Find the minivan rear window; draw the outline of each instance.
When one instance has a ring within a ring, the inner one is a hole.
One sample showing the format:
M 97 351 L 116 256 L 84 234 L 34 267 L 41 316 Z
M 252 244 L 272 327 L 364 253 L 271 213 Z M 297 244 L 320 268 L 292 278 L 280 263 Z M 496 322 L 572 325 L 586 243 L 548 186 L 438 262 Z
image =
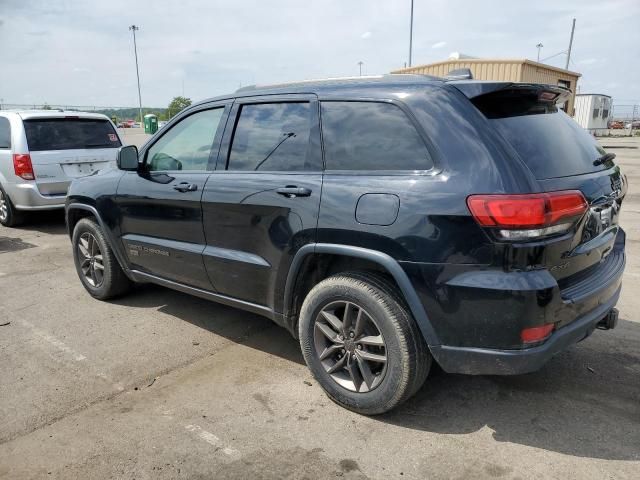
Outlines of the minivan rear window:
M 25 120 L 24 123 L 28 146 L 30 151 L 58 150 L 112 148 L 120 147 L 121 143 L 110 121 L 97 119 L 65 118 L 54 118 L 52 119 L 33 119 Z
M 507 103 L 504 98 L 495 97 L 493 102 L 486 98 L 481 102 L 473 101 L 476 105 L 503 136 L 512 146 L 537 179 L 545 179 L 585 174 L 599 171 L 612 167 L 611 161 L 593 163 L 606 153 L 592 136 L 561 110 L 554 105 L 544 105 L 517 101 L 513 98 Z

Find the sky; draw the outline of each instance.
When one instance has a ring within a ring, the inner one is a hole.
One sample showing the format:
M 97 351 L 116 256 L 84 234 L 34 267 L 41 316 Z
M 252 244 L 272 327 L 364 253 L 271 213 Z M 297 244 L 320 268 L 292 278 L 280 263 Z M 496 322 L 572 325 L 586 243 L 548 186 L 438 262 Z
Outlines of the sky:
M 358 75 L 358 62 L 362 61 L 363 74 L 381 74 L 402 67 L 408 58 L 410 0 L 236 0 L 230 1 L 208 0 L 0 0 L 0 99 L 6 104 L 55 104 L 87 106 L 136 106 L 138 102 L 133 42 L 128 26 L 138 24 L 137 40 L 143 106 L 164 108 L 174 96 L 183 95 L 198 100 L 234 91 L 241 86 L 326 77 Z M 583 74 L 578 84 L 580 93 L 603 93 L 613 96 L 615 104 L 640 104 L 640 0 L 541 0 L 531 1 L 415 0 L 414 15 L 413 65 L 445 60 L 453 51 L 484 58 L 537 58 L 536 44 L 542 43 L 541 60 L 568 49 L 572 17 L 577 19 L 570 69 Z M 545 62 L 563 68 L 567 55 L 561 53 Z

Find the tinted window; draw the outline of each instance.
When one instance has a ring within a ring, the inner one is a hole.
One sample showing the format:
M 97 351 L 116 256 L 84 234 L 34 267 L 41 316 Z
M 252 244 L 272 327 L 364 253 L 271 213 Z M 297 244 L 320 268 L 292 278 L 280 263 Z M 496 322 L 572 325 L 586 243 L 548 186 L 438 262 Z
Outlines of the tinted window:
M 198 112 L 185 118 L 171 128 L 154 144 L 149 149 L 147 155 L 147 167 L 149 171 L 183 170 L 190 171 L 199 171 L 208 169 L 209 158 L 214 141 L 216 132 L 225 108 L 218 108 Z
M 55 118 L 53 119 L 35 119 L 25 120 L 24 124 L 28 145 L 30 151 L 84 149 L 107 148 L 116 148 L 122 146 L 111 123 L 107 120 L 91 119 Z
M 10 125 L 8 119 L 0 116 L 0 148 L 6 149 L 7 148 L 11 148 L 11 136 Z
M 402 110 L 393 104 L 368 102 L 323 102 L 321 112 L 326 168 L 332 170 L 425 170 L 432 167 L 425 145 L 414 126 Z
M 572 119 L 562 111 L 495 119 L 491 121 L 514 148 L 535 176 L 540 179 L 560 177 L 588 173 L 612 167 L 610 161 L 594 167 L 593 161 L 602 156 L 605 152 L 592 137 Z
M 307 156 L 312 116 L 311 108 L 309 103 L 271 103 L 267 104 L 251 104 L 242 106 L 233 138 L 228 167 L 229 170 L 294 171 L 309 170 L 313 168 L 307 165 Z

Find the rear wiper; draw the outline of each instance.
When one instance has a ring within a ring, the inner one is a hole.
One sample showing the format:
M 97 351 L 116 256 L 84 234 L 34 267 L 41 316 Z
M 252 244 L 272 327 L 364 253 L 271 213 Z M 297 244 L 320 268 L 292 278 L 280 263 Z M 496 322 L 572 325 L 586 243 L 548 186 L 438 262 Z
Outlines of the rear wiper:
M 616 154 L 614 153 L 607 153 L 594 160 L 593 163 L 594 166 L 598 166 L 604 164 L 605 162 L 612 161 L 615 157 L 616 159 Z

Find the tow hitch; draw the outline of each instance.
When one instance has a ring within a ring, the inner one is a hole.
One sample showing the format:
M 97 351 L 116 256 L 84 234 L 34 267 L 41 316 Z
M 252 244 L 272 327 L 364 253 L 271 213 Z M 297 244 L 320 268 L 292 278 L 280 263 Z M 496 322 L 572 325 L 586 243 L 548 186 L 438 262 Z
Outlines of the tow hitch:
M 602 330 L 607 330 L 614 329 L 617 325 L 619 312 L 616 308 L 612 308 L 607 314 L 595 327 Z

